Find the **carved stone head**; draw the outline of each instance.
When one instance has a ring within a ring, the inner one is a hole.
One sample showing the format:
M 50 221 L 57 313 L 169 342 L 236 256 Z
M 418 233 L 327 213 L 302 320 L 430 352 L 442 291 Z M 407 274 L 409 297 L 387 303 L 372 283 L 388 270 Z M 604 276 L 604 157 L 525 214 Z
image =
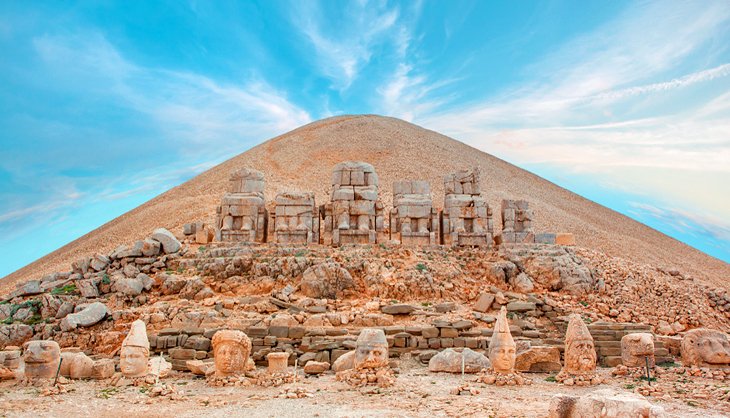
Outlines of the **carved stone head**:
M 593 339 L 586 325 L 578 314 L 572 314 L 570 317 L 565 339 L 565 363 L 563 370 L 571 374 L 585 374 L 594 372 L 596 368 L 597 356 Z
M 355 369 L 369 369 L 383 367 L 388 365 L 388 344 L 383 330 L 367 328 L 361 331 L 356 342 L 354 366 Z
M 25 365 L 25 376 L 30 379 L 39 378 L 53 378 L 57 372 L 60 360 L 60 346 L 54 341 L 39 340 L 26 342 L 23 346 L 23 358 Z
M 129 333 L 122 343 L 120 355 L 120 369 L 123 375 L 127 377 L 142 377 L 146 376 L 148 371 L 149 349 L 150 346 L 146 331 L 146 325 L 142 320 L 137 320 L 132 323 Z
M 212 343 L 217 376 L 230 376 L 244 373 L 246 369 L 246 363 L 251 352 L 252 344 L 250 340 L 244 332 L 236 330 L 220 330 L 215 333 L 212 339 Z
M 692 330 L 686 333 L 681 343 L 681 353 L 683 362 L 685 366 L 713 367 L 730 367 L 730 342 L 726 334 L 715 330 L 701 328 Z
M 622 361 L 623 365 L 630 367 L 643 367 L 646 363 L 646 357 L 649 357 L 649 365 L 650 367 L 654 365 L 654 345 L 653 336 L 648 333 L 633 333 L 624 336 L 621 341 L 621 345 Z
M 516 344 L 511 334 L 507 320 L 505 307 L 502 307 L 495 323 L 494 329 L 489 346 L 489 358 L 493 369 L 495 373 L 504 374 L 514 372 L 514 368 L 516 357 Z

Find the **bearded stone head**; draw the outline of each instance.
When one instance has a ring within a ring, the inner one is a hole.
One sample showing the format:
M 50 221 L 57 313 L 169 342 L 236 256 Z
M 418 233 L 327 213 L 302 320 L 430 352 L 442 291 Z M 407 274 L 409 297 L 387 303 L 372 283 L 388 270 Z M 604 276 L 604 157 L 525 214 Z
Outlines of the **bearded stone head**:
M 383 367 L 388 365 L 388 344 L 383 330 L 379 329 L 372 329 L 368 328 L 361 331 L 356 342 L 355 357 L 353 364 L 355 369 L 369 369 Z

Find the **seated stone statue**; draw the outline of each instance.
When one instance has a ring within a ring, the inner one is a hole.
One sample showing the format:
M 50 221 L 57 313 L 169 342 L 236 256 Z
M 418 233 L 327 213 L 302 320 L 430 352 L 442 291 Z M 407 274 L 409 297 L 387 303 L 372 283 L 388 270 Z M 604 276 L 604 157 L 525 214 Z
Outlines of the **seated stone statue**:
M 269 224 L 274 228 L 269 232 L 269 236 L 273 236 L 275 242 L 291 244 L 319 244 L 319 211 L 315 204 L 315 195 L 311 192 L 285 192 L 277 194 L 275 201 L 276 204 L 273 216 L 273 221 Z
M 320 207 L 320 215 L 324 223 L 323 239 L 324 244 L 338 246 L 342 244 L 373 244 L 382 239 L 387 240 L 384 207 L 378 196 L 378 177 L 373 166 L 365 162 L 346 161 L 336 165 L 333 171 L 331 181 L 331 201 Z
M 600 383 L 600 379 L 595 374 L 596 370 L 597 356 L 593 339 L 586 325 L 580 315 L 571 313 L 565 337 L 565 362 L 563 367 L 556 377 L 556 380 L 569 385 L 574 384 L 596 384 Z
M 145 322 L 136 319 L 132 324 L 129 333 L 122 343 L 120 355 L 120 369 L 123 375 L 130 378 L 145 377 L 148 373 L 149 347 L 150 349 L 149 341 L 147 335 Z
M 216 238 L 221 241 L 256 242 L 266 242 L 267 234 L 267 219 L 268 213 L 265 208 L 264 191 L 265 184 L 263 172 L 251 169 L 243 168 L 231 173 L 228 191 L 224 195 L 217 209 L 216 230 Z
M 251 351 L 252 345 L 250 340 L 244 332 L 236 330 L 219 330 L 213 335 L 212 342 L 215 364 L 215 377 L 222 377 L 233 376 L 242 374 L 246 371 L 248 361 Z
M 655 366 L 654 345 L 653 335 L 646 333 L 633 333 L 624 336 L 621 340 L 621 345 L 622 365 L 629 367 L 646 367 L 647 356 L 649 360 L 649 367 Z
M 23 346 L 23 358 L 25 365 L 25 377 L 29 379 L 47 379 L 54 378 L 58 370 L 60 359 L 60 346 L 54 341 L 38 340 L 36 341 L 28 341 Z
M 396 240 L 405 245 L 435 245 L 439 243 L 438 226 L 438 213 L 433 207 L 429 183 L 425 181 L 395 181 L 393 185 L 393 207 L 390 218 L 390 226 L 391 240 Z
M 443 244 L 451 246 L 491 246 L 493 237 L 492 211 L 486 200 L 481 193 L 480 172 L 478 168 L 463 170 L 452 173 L 444 177 L 444 208 L 442 212 L 442 219 L 441 232 Z
M 688 331 L 683 338 L 681 344 L 681 351 L 682 361 L 685 366 L 690 366 L 716 368 L 721 368 L 730 367 L 730 342 L 726 333 L 714 330 L 701 328 Z

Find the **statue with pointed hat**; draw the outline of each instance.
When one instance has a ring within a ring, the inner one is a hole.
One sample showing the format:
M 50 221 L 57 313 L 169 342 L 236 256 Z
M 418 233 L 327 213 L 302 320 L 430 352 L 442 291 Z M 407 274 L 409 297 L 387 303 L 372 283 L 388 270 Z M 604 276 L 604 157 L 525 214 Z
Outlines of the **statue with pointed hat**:
M 600 379 L 596 375 L 596 371 L 597 355 L 593 339 L 583 319 L 577 314 L 570 314 L 565 340 L 565 362 L 562 369 L 556 377 L 557 381 L 567 384 L 596 384 L 600 383 Z
M 148 365 L 150 344 L 147 335 L 145 322 L 136 319 L 132 324 L 129 333 L 122 343 L 120 355 L 120 370 L 125 377 L 145 377 L 148 372 Z
M 511 334 L 507 320 L 505 307 L 502 307 L 495 324 L 493 333 L 489 345 L 489 358 L 494 372 L 500 374 L 506 374 L 514 372 L 514 368 L 516 357 L 516 344 Z
M 491 367 L 482 371 L 476 381 L 489 384 L 495 384 L 499 386 L 506 385 L 516 385 L 531 384 L 531 380 L 524 377 L 514 369 L 516 358 L 516 344 L 511 334 L 506 314 L 506 308 L 502 307 L 496 321 L 491 339 L 489 345 L 489 358 Z

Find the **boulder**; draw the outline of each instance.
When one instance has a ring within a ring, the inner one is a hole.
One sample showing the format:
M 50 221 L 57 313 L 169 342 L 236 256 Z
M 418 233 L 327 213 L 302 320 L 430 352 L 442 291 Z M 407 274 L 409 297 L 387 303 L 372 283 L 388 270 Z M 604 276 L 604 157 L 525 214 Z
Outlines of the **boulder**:
M 330 363 L 326 362 L 308 361 L 304 367 L 304 372 L 307 374 L 320 374 L 330 369 Z
M 628 392 L 621 392 L 611 389 L 600 389 L 582 396 L 562 394 L 556 395 L 550 401 L 549 418 L 575 418 L 604 417 L 627 418 L 641 417 L 652 418 L 666 416 L 664 409 L 658 405 L 653 405 L 642 396 Z
M 105 318 L 109 312 L 107 308 L 102 302 L 95 302 L 83 308 L 80 312 L 67 315 L 60 323 L 61 329 L 65 332 L 75 329 L 79 326 L 86 327 L 92 326 Z
M 335 361 L 332 366 L 333 371 L 338 372 L 346 370 L 352 369 L 354 365 L 355 351 L 349 351 L 339 357 Z
M 172 364 L 160 356 L 156 356 L 149 359 L 148 362 L 148 371 L 149 375 L 162 377 L 166 377 L 171 372 L 172 368 Z
M 462 352 L 458 352 L 450 348 L 448 348 L 433 356 L 429 361 L 428 368 L 430 372 L 438 372 L 461 373 L 462 369 L 462 360 L 464 367 L 464 373 L 477 373 L 490 367 L 490 362 L 487 357 L 468 348 L 464 348 Z
M 161 244 L 164 253 L 169 254 L 177 252 L 181 247 L 181 243 L 177 239 L 171 232 L 164 228 L 159 228 L 152 232 L 154 233 L 149 237 L 157 241 Z
M 106 269 L 110 262 L 110 258 L 108 256 L 101 254 L 97 254 L 91 258 L 90 262 L 90 266 L 94 271 L 100 272 Z
M 524 273 L 519 273 L 511 282 L 512 285 L 517 292 L 526 293 L 532 292 L 534 289 L 534 284 L 532 280 L 528 275 Z
M 536 372 L 541 373 L 558 372 L 561 370 L 560 351 L 557 347 L 545 346 L 535 346 L 523 351 L 518 352 L 516 356 L 515 367 L 516 371 L 529 372 Z
M 0 347 L 15 346 L 21 346 L 33 337 L 33 329 L 31 326 L 24 324 L 12 324 L 0 326 Z
M 97 286 L 95 282 L 91 279 L 76 280 L 76 285 L 82 296 L 86 298 L 95 298 L 99 297 L 99 291 Z
M 156 256 L 160 253 L 161 245 L 160 241 L 154 240 L 156 239 L 147 238 L 142 241 L 141 252 L 143 256 L 148 257 Z
M 336 262 L 325 262 L 310 267 L 304 271 L 302 280 L 299 286 L 300 292 L 305 296 L 313 298 L 318 298 L 336 299 L 351 291 L 355 288 L 355 284 L 349 272 Z
M 482 312 L 487 312 L 490 310 L 495 298 L 493 294 L 489 293 L 482 293 L 473 308 L 475 311 Z
M 136 296 L 142 293 L 144 286 L 141 280 L 139 280 L 136 278 L 119 278 L 114 281 L 113 286 L 113 290 L 117 292 L 121 293 L 127 296 Z
M 193 360 L 189 360 L 185 362 L 187 367 L 193 374 L 201 376 L 205 376 L 210 368 L 214 366 L 214 363 L 211 361 Z

